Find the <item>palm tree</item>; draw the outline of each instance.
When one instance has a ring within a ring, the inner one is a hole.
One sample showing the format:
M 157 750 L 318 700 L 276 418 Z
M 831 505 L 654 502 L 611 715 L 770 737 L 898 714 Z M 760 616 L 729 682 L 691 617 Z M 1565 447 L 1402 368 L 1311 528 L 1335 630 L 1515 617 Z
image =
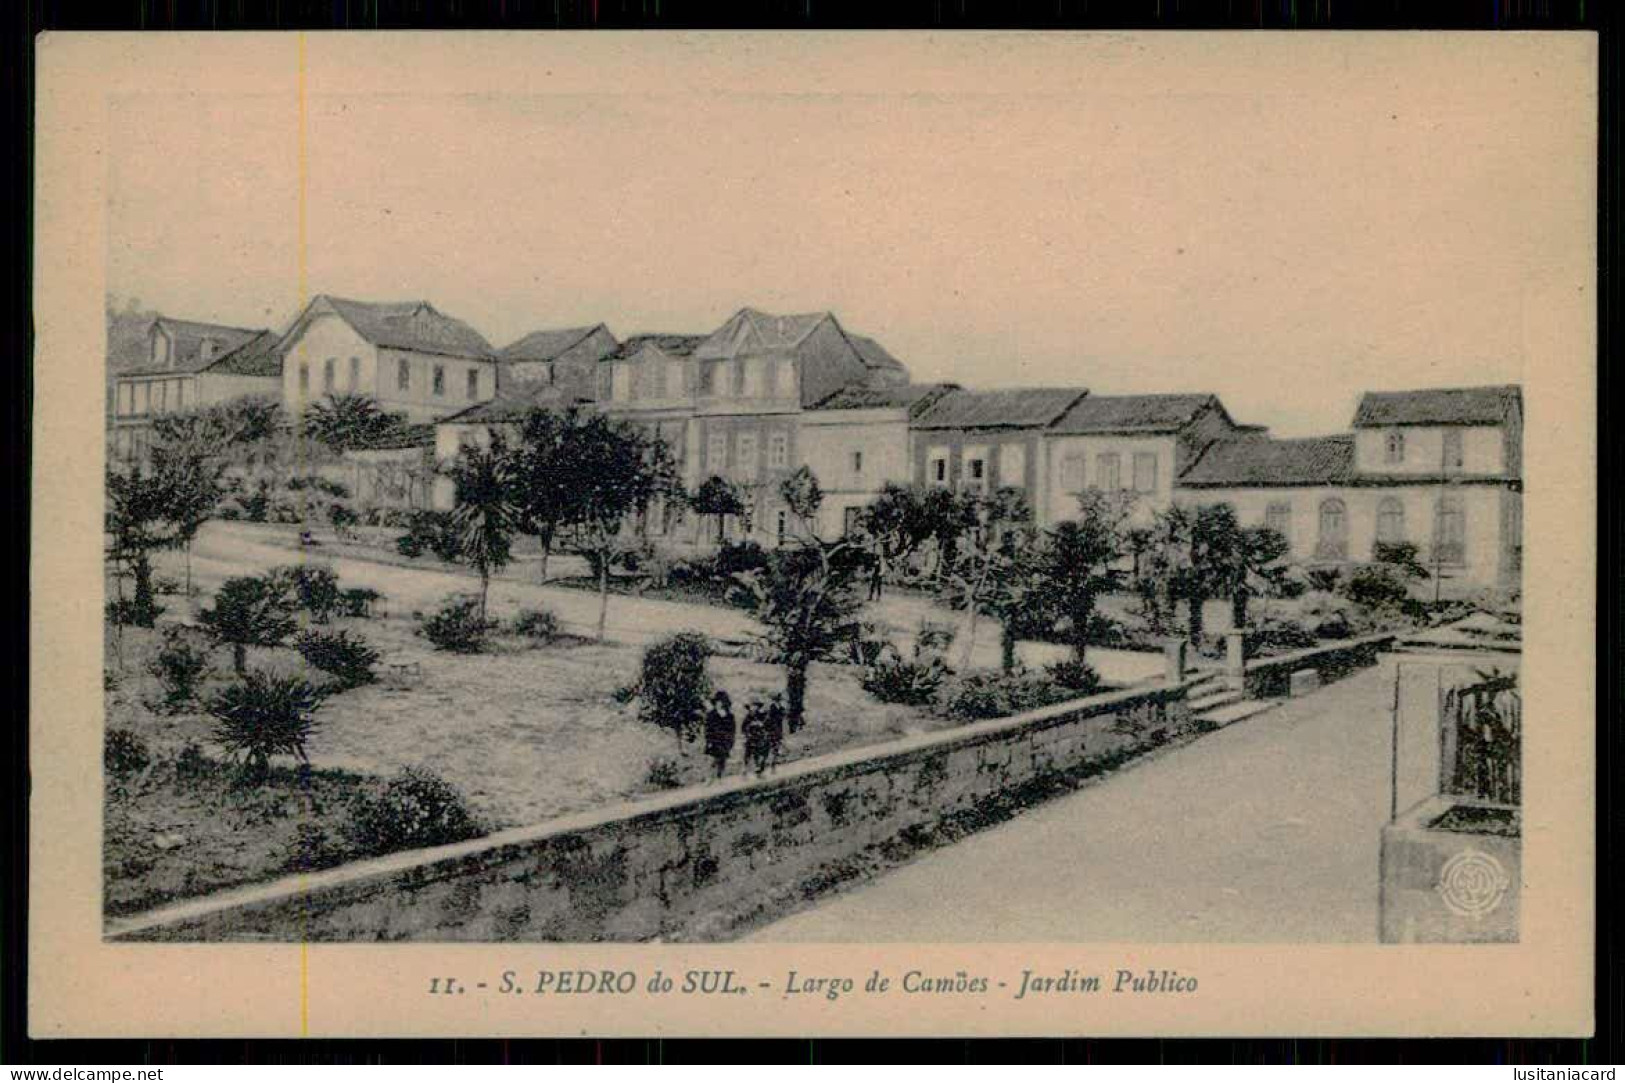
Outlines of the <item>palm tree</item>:
M 455 498 L 452 520 L 457 541 L 459 559 L 475 569 L 480 578 L 479 619 L 486 620 L 489 585 L 492 575 L 508 565 L 512 558 L 512 539 L 521 522 L 521 513 L 515 499 L 515 471 L 513 458 L 500 433 L 492 433 L 489 445 L 465 447 L 444 470 L 454 484 Z
M 374 399 L 364 394 L 347 393 L 328 396 L 310 405 L 303 416 L 303 431 L 307 436 L 337 452 L 365 446 L 401 427 L 405 421 L 404 415 L 384 411 Z

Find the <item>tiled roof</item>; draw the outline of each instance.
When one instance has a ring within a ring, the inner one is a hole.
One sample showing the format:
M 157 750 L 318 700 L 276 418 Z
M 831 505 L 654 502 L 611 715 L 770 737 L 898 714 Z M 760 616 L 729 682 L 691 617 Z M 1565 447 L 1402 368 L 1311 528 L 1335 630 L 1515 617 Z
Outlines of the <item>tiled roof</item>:
M 154 326 L 162 329 L 172 342 L 169 363 L 160 365 L 154 364 L 151 359 L 150 340 L 145 361 L 124 373 L 130 375 L 170 372 L 195 373 L 208 368 L 224 354 L 235 350 L 265 332 L 261 329 L 244 328 L 159 317 L 154 322 Z M 210 357 L 204 358 L 202 347 L 206 340 L 217 344 L 217 351 Z
M 839 390 L 817 403 L 811 408 L 819 410 L 847 410 L 897 408 L 908 407 L 911 415 L 922 412 L 943 395 L 960 389 L 958 385 L 949 383 L 911 384 L 892 387 L 874 387 L 850 386 Z
M 280 338 L 274 331 L 263 331 L 240 346 L 206 366 L 206 371 L 218 373 L 249 376 L 280 376 L 282 371 L 282 356 L 277 348 Z
M 377 346 L 453 356 L 485 359 L 494 357 L 493 347 L 476 331 L 464 322 L 441 313 L 426 301 L 380 303 L 358 301 L 323 295 L 318 301 L 324 300 L 365 339 Z
M 629 360 L 646 347 L 653 346 L 672 357 L 688 357 L 709 337 L 705 335 L 659 333 L 644 333 L 631 336 L 616 350 L 605 356 L 604 361 Z
M 1351 480 L 1354 472 L 1354 439 L 1351 434 L 1299 439 L 1276 439 L 1258 436 L 1216 441 L 1208 447 L 1177 481 L 1180 486 L 1213 487 L 1256 487 L 1342 484 Z
M 505 361 L 550 361 L 582 342 L 605 325 L 599 324 L 593 326 L 563 329 L 544 329 L 531 332 L 498 351 L 498 357 Z
M 1368 392 L 1362 397 L 1353 421 L 1354 427 L 1402 425 L 1492 425 L 1502 423 L 1514 405 L 1521 405 L 1521 388 L 1518 384 L 1461 388 L 1448 388 L 1390 392 Z
M 1036 428 L 1052 424 L 1088 392 L 1081 388 L 1019 388 L 1003 390 L 979 391 L 958 390 L 943 396 L 913 421 L 913 427 L 925 429 L 974 428 Z
M 848 332 L 846 336 L 867 367 L 879 370 L 907 371 L 905 366 L 879 343 L 874 339 Z
M 405 449 L 432 446 L 435 441 L 435 428 L 433 423 L 405 425 L 371 439 L 364 445 L 352 449 L 359 451 L 401 450 Z
M 503 394 L 441 419 L 439 424 L 490 424 L 522 421 L 533 409 L 562 409 L 576 402 L 563 392 L 551 387 L 527 388 L 521 392 Z
M 1050 431 L 1059 434 L 1175 432 L 1189 423 L 1203 410 L 1219 401 L 1212 394 L 1163 394 L 1098 396 L 1091 394 L 1072 406 Z

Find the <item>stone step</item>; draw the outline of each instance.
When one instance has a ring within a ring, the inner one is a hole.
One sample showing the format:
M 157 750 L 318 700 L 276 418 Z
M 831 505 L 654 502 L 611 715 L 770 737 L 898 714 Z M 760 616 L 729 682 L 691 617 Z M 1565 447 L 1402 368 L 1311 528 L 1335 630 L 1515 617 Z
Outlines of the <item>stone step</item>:
M 1224 688 L 1215 690 L 1200 689 L 1198 694 L 1188 699 L 1189 706 L 1193 714 L 1200 716 L 1206 712 L 1238 702 L 1245 698 L 1242 691 Z
M 1265 700 L 1244 699 L 1225 706 L 1196 715 L 1198 721 L 1217 727 L 1223 727 L 1272 709 L 1276 706 L 1276 702 Z

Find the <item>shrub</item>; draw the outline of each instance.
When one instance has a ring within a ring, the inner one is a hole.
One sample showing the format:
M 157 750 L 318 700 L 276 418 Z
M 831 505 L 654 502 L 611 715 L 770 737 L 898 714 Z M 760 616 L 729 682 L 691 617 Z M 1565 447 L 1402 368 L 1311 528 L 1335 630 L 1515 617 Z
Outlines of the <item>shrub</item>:
M 189 739 L 175 757 L 173 767 L 177 780 L 191 780 L 203 777 L 209 773 L 212 765 L 196 741 Z
M 1343 589 L 1343 593 L 1356 604 L 1368 609 L 1407 619 L 1414 619 L 1422 616 L 1423 606 L 1410 595 L 1410 585 L 1413 577 L 1403 564 L 1386 562 L 1375 562 L 1354 568 Z
M 669 757 L 656 757 L 650 761 L 645 778 L 645 783 L 653 788 L 664 790 L 679 788 L 684 784 L 682 765 L 679 760 Z
M 1067 693 L 1058 692 L 1047 678 L 1018 669 L 1010 673 L 994 670 L 967 674 L 946 683 L 937 701 L 937 714 L 958 721 L 971 721 L 1009 716 L 1048 705 L 1069 697 Z
M 207 710 L 217 721 L 214 736 L 232 758 L 242 761 L 253 779 L 264 778 L 271 756 L 288 755 L 307 763 L 306 745 L 316 726 L 315 712 L 322 701 L 321 691 L 300 676 L 254 670 L 209 700 Z
M 339 577 L 329 568 L 318 564 L 298 564 L 277 569 L 270 573 L 288 584 L 288 589 L 297 600 L 300 607 L 305 609 L 317 623 L 327 623 L 340 605 Z
M 404 556 L 417 557 L 428 551 L 445 562 L 454 562 L 460 552 L 460 538 L 450 512 L 420 511 L 413 514 L 407 524 L 406 531 L 396 542 L 397 550 Z
M 769 561 L 768 553 L 755 541 L 746 541 L 724 544 L 717 554 L 714 562 L 715 574 L 722 576 L 741 574 L 766 567 Z
M 460 790 L 424 767 L 407 767 L 385 782 L 367 787 L 350 802 L 349 815 L 343 829 L 351 844 L 363 853 L 374 854 L 453 843 L 482 835 L 488 828 L 470 808 Z
M 270 486 L 268 482 L 262 479 L 254 492 L 237 497 L 242 509 L 243 517 L 252 522 L 266 522 L 269 515 L 271 502 Z
M 361 638 L 345 631 L 333 632 L 306 631 L 297 638 L 296 644 L 298 651 L 308 664 L 334 677 L 338 688 L 344 690 L 371 683 L 376 679 L 373 669 L 381 655 Z
M 947 668 L 940 657 L 906 659 L 899 656 L 893 651 L 886 651 L 866 668 L 859 682 L 864 690 L 882 702 L 918 706 L 930 704 L 936 696 L 948 674 Z
M 1098 672 L 1091 666 L 1075 659 L 1064 659 L 1048 665 L 1045 669 L 1046 676 L 1053 685 L 1073 696 L 1086 696 L 1098 691 L 1101 683 Z
M 560 633 L 559 620 L 555 614 L 545 609 L 523 609 L 512 623 L 512 628 L 515 633 L 541 642 L 547 642 L 556 638 Z
M 682 632 L 660 641 L 644 650 L 638 686 L 641 719 L 671 730 L 679 736 L 696 733 L 713 687 L 706 669 L 711 650 L 710 640 L 698 633 Z
M 163 629 L 163 641 L 149 669 L 159 681 L 164 693 L 163 707 L 171 712 L 180 710 L 194 701 L 198 684 L 209 671 L 209 658 L 206 650 L 194 643 L 188 631 L 180 625 L 169 625 Z
M 107 603 L 106 611 L 108 620 L 115 625 L 124 626 L 152 627 L 166 608 L 153 602 L 145 602 L 135 599 L 115 599 Z
M 1307 567 L 1303 573 L 1309 590 L 1329 592 L 1335 592 L 1339 590 L 1344 580 L 1342 569 L 1336 566 Z
M 428 639 L 437 650 L 459 653 L 478 653 L 486 648 L 488 636 L 495 626 L 495 622 L 480 619 L 479 610 L 479 599 L 471 595 L 453 595 L 444 602 L 439 610 L 423 618 L 418 633 Z
M 340 592 L 339 603 L 339 611 L 342 615 L 352 617 L 370 617 L 373 605 L 384 597 L 381 593 L 371 588 L 349 588 Z
M 104 767 L 110 775 L 121 779 L 137 773 L 146 768 L 150 762 L 150 753 L 145 741 L 131 730 L 119 728 L 107 730 L 104 743 Z
M 345 504 L 335 501 L 328 508 L 328 522 L 338 536 L 347 536 L 360 520 L 359 515 Z
M 159 577 L 155 579 L 153 589 L 156 594 L 165 595 L 180 595 L 184 593 L 184 585 L 181 580 L 170 577 Z
M 1303 622 L 1283 619 L 1267 619 L 1249 633 L 1249 643 L 1254 651 L 1262 653 L 1284 653 L 1314 647 L 1320 642 L 1314 632 Z
M 199 621 L 217 641 L 232 644 L 234 669 L 241 675 L 245 670 L 245 647 L 250 646 L 275 646 L 298 628 L 292 616 L 293 602 L 287 577 L 274 573 L 263 577 L 238 577 L 227 580 L 216 594 L 213 607 L 200 611 Z

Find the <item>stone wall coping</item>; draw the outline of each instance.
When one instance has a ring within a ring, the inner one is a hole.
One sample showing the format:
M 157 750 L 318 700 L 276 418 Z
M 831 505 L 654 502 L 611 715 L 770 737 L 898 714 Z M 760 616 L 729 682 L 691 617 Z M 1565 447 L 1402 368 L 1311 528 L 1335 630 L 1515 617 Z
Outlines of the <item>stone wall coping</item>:
M 911 759 L 992 741 L 1023 729 L 1042 730 L 1068 721 L 1109 713 L 1126 705 L 1182 699 L 1188 681 L 1115 691 L 1060 703 L 1018 714 L 840 751 L 794 762 L 775 774 L 762 777 L 741 776 L 715 784 L 700 784 L 555 817 L 458 843 L 399 852 L 352 862 L 330 869 L 227 890 L 105 922 L 104 936 L 117 938 L 173 924 L 185 924 L 224 910 L 274 903 L 289 898 L 385 879 L 415 869 L 451 870 L 474 857 L 504 860 L 551 838 L 576 834 L 615 823 L 635 823 L 680 818 L 705 806 L 726 807 L 775 790 L 787 790 L 812 777 L 868 773 L 879 761 Z
M 1399 637 L 1397 632 L 1382 632 L 1282 654 L 1254 659 L 1246 662 L 1245 669 L 1249 671 L 1288 667 L 1314 661 L 1324 656 L 1363 646 L 1393 643 Z

